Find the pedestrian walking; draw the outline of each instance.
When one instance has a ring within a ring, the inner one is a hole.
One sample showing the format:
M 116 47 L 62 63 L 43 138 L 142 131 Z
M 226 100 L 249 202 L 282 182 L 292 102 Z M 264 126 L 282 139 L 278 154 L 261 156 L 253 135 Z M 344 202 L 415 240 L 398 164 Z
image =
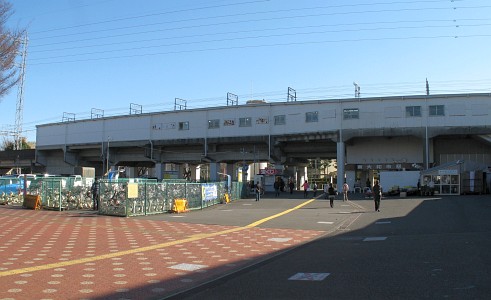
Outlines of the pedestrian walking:
M 373 197 L 375 204 L 375 211 L 380 212 L 380 204 L 382 192 L 381 188 L 378 181 L 376 180 L 375 179 L 375 183 L 372 189 Z
M 275 195 L 275 197 L 279 197 L 280 193 L 280 182 L 278 177 L 274 183 Z
M 255 188 L 256 196 L 256 201 L 260 201 L 260 198 L 262 190 L 262 185 L 260 181 L 257 181 Z
M 307 180 L 306 179 L 303 185 L 302 184 L 304 191 L 304 198 L 307 198 L 310 185 L 309 184 Z
M 292 179 L 290 179 L 289 182 L 289 188 L 290 194 L 293 194 L 294 187 L 294 183 Z
M 98 210 L 99 198 L 99 183 L 97 179 L 95 179 L 91 187 L 92 196 L 93 204 L 93 210 Z
M 332 183 L 330 183 L 328 188 L 328 192 L 330 203 L 330 207 L 333 208 L 334 202 L 334 200 L 336 193 L 332 185 Z
M 348 195 L 349 189 L 349 185 L 345 182 L 343 185 L 343 201 L 348 201 Z
M 313 197 L 316 197 L 318 187 L 316 182 L 314 182 L 313 185 Z

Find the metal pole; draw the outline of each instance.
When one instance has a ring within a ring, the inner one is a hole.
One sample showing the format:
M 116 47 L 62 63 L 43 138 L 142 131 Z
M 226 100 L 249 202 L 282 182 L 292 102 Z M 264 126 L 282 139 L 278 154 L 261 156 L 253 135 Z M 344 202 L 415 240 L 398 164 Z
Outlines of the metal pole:
M 429 114 L 429 110 L 426 96 L 425 98 L 426 110 L 426 115 L 425 134 L 425 152 L 426 150 L 425 157 L 425 161 L 426 159 L 425 166 L 426 171 L 429 167 L 429 141 L 428 130 Z
M 110 173 L 109 172 L 109 152 L 110 138 L 108 135 L 107 144 L 107 149 L 106 162 L 107 160 L 106 167 L 106 174 Z
M 426 124 L 425 129 L 425 151 L 426 149 L 425 157 L 425 169 L 428 169 L 429 167 L 429 145 L 428 128 L 428 124 Z

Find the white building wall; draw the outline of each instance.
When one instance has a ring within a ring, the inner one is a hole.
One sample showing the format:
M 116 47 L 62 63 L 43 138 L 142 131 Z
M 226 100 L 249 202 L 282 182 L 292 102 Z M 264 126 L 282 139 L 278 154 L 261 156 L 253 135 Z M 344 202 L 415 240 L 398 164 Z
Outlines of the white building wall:
M 370 138 L 364 138 L 356 139 L 355 145 L 346 145 L 347 160 L 347 164 L 365 164 L 388 163 L 421 163 L 423 159 L 424 140 L 410 136 L 405 137 L 400 137 L 388 138 L 384 137 Z
M 441 126 L 488 126 L 491 112 L 491 94 L 477 94 L 475 95 L 455 95 L 400 97 L 309 101 L 235 106 L 133 115 L 41 125 L 37 126 L 37 147 L 42 148 L 52 146 L 70 144 L 101 143 L 110 137 L 110 141 L 129 141 L 201 138 L 253 136 L 292 134 L 352 129 L 356 130 L 386 128 L 415 128 Z M 428 105 L 445 105 L 445 116 L 428 117 Z M 406 117 L 405 106 L 421 106 L 422 117 Z M 359 119 L 343 120 L 343 109 L 354 108 L 359 110 Z M 318 122 L 306 122 L 307 112 L 318 112 Z M 251 117 L 251 127 L 239 127 L 239 118 Z M 220 127 L 216 129 L 208 129 L 208 120 L 220 119 Z M 282 125 L 274 125 L 275 115 L 285 115 L 286 123 Z M 189 130 L 178 130 L 179 122 L 189 122 Z M 224 126 L 224 120 L 236 120 L 232 126 Z
M 64 125 L 66 135 L 64 136 L 66 144 L 79 143 L 92 143 L 95 137 L 99 137 L 100 141 L 108 139 L 103 137 L 103 127 L 101 122 L 81 122 L 79 123 L 75 123 L 72 125 L 68 125 L 69 123 L 65 126 Z

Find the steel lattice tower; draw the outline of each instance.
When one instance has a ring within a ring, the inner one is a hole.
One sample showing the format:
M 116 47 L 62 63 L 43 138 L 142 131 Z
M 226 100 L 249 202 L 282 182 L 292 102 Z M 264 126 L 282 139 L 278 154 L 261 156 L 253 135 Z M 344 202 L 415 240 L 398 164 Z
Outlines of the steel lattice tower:
M 22 132 L 23 120 L 23 114 L 24 92 L 25 75 L 27 52 L 27 48 L 28 42 L 27 31 L 22 42 L 23 46 L 23 49 L 21 53 L 21 61 L 19 66 L 20 70 L 18 88 L 18 94 L 16 106 L 15 125 L 14 133 L 15 137 L 15 141 L 14 150 L 21 150 L 22 146 L 21 136 Z

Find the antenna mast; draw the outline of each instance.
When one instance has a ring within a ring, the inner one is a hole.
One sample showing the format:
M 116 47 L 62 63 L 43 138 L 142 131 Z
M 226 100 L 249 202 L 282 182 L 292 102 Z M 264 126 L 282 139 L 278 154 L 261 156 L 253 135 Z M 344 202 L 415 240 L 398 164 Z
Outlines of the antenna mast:
M 15 131 L 14 135 L 15 137 L 15 141 L 14 150 L 21 150 L 22 146 L 21 136 L 22 132 L 23 120 L 23 114 L 24 94 L 25 72 L 26 67 L 27 49 L 28 42 L 27 31 L 23 37 L 25 38 L 21 42 L 23 45 L 23 49 L 21 53 L 21 62 L 19 67 L 20 69 L 18 88 L 18 94 L 16 106 L 15 127 Z

